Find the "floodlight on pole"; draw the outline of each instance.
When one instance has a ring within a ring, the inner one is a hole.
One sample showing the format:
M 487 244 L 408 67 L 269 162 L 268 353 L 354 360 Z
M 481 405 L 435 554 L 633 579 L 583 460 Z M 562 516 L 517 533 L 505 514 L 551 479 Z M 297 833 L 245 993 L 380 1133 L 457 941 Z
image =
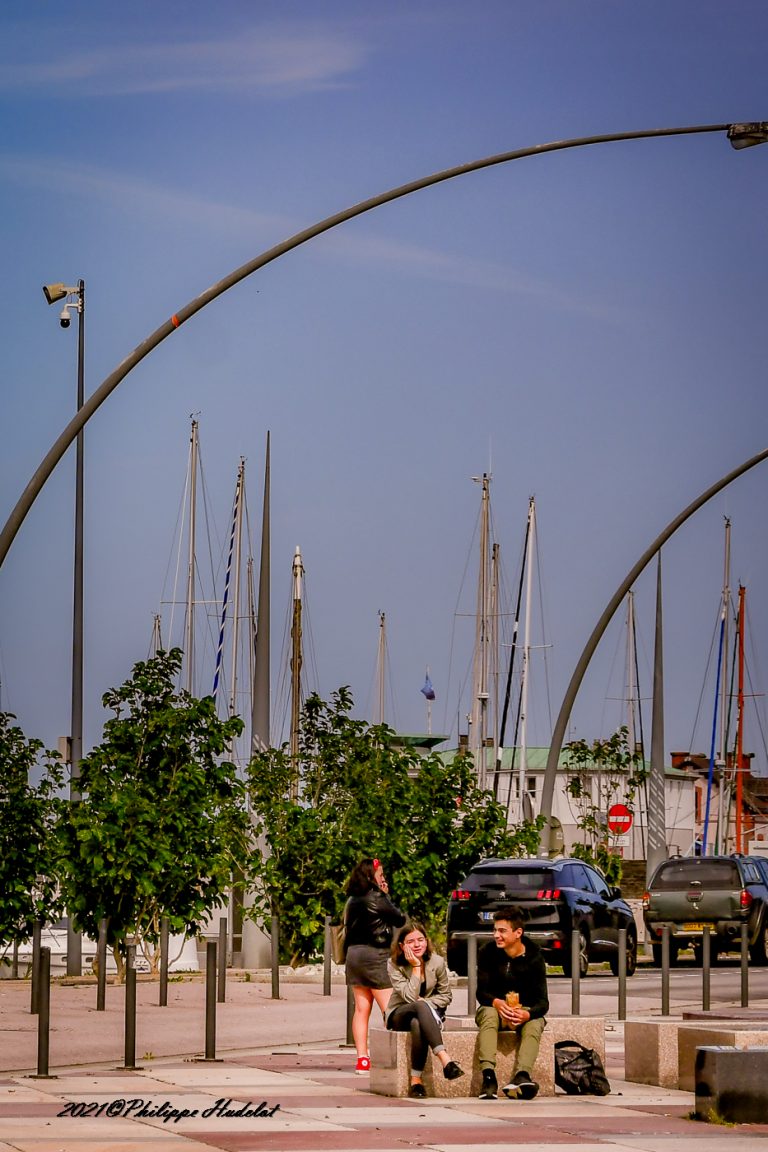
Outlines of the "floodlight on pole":
M 730 125 L 727 135 L 732 147 L 739 150 L 751 147 L 768 142 L 768 121 Z
M 78 786 L 83 749 L 83 645 L 84 625 L 83 531 L 84 473 L 84 434 L 82 428 L 77 433 L 74 548 L 71 715 L 69 746 L 70 782 L 70 803 L 78 802 L 80 798 Z M 59 319 L 62 328 L 68 329 L 71 323 L 70 309 L 78 313 L 77 413 L 84 404 L 84 341 L 85 285 L 82 278 L 75 288 L 62 283 L 43 285 L 43 292 L 49 305 L 66 300 Z M 81 936 L 74 932 L 70 921 L 68 925 L 67 946 L 67 975 L 80 975 L 82 964 Z

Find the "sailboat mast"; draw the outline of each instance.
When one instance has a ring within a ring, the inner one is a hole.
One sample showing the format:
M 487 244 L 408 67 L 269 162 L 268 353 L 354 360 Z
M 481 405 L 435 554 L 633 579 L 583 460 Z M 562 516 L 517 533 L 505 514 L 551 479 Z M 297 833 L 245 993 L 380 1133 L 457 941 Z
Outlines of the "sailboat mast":
M 385 724 L 385 686 L 386 664 L 386 632 L 385 615 L 384 611 L 379 611 L 379 631 L 377 661 L 377 677 L 378 693 L 377 724 Z
M 161 629 L 161 618 L 160 614 L 155 614 L 153 618 L 153 625 L 151 643 L 151 653 L 154 657 L 163 649 Z
M 271 574 L 270 519 L 270 434 L 267 433 L 265 460 L 264 487 L 256 635 L 254 645 L 254 675 L 252 683 L 252 714 L 251 737 L 253 751 L 265 751 L 270 745 L 270 710 L 271 697 L 270 674 L 270 634 L 271 616 L 270 593 Z
M 634 752 L 636 745 L 635 716 L 635 670 L 636 666 L 635 647 L 634 593 L 631 589 L 627 594 L 627 651 L 627 740 L 630 751 Z
M 294 766 L 294 796 L 298 795 L 299 736 L 300 726 L 301 692 L 300 683 L 302 660 L 302 580 L 304 571 L 299 547 L 297 545 L 293 562 L 293 606 L 291 635 L 292 651 L 290 667 L 291 671 L 291 714 L 290 751 Z
M 238 472 L 236 491 L 235 534 L 235 578 L 232 617 L 232 641 L 229 716 L 237 715 L 237 682 L 240 614 L 241 598 L 241 570 L 243 515 L 245 475 L 245 460 L 241 456 Z
M 524 624 L 524 637 L 522 667 L 521 706 L 521 740 L 519 770 L 519 795 L 518 820 L 521 824 L 524 819 L 524 801 L 527 773 L 527 724 L 530 659 L 532 588 L 532 577 L 533 567 L 532 558 L 535 554 L 535 499 L 531 497 L 529 503 L 529 531 L 530 549 L 526 575 L 526 600 Z
M 490 635 L 489 676 L 492 687 L 492 732 L 486 739 L 486 745 L 491 744 L 494 749 L 497 745 L 500 720 L 499 705 L 499 583 L 500 561 L 500 545 L 494 541 L 491 546 L 491 561 L 489 615 Z M 484 767 L 488 770 L 487 757 L 484 753 Z
M 727 789 L 726 775 L 729 701 L 730 697 L 728 679 L 730 584 L 730 559 L 731 525 L 730 519 L 725 517 L 725 542 L 723 596 L 723 656 L 721 674 L 722 678 L 720 706 L 720 736 L 719 753 L 720 767 L 718 797 L 717 830 L 717 852 L 726 853 L 727 829 L 726 825 Z
M 498 799 L 499 780 L 501 771 L 502 757 L 511 692 L 511 687 L 517 648 L 520 615 L 525 577 L 527 569 L 529 541 L 530 537 L 530 507 L 529 507 L 518 588 L 513 627 L 511 648 L 506 680 L 505 693 L 498 739 L 493 786 L 494 797 Z M 511 793 L 511 776 L 510 779 L 507 798 L 507 809 L 509 812 L 509 804 Z
M 473 681 L 474 695 L 472 713 L 472 746 L 475 756 L 475 768 L 479 787 L 485 788 L 485 735 L 488 695 L 489 597 L 488 581 L 489 561 L 489 518 L 490 476 L 484 472 L 481 478 L 473 478 L 482 484 L 480 528 L 480 552 L 478 578 L 474 670 Z
M 739 588 L 738 615 L 738 714 L 736 760 L 735 770 L 736 778 L 735 850 L 738 854 L 743 851 L 742 841 L 743 835 L 743 729 L 744 707 L 744 647 L 745 625 L 745 602 L 746 590 L 741 584 Z
M 189 544 L 188 561 L 185 638 L 185 652 L 187 665 L 186 688 L 190 694 L 194 695 L 194 618 L 195 596 L 195 559 L 196 537 L 196 499 L 198 460 L 198 422 L 193 418 L 191 428 L 190 451 L 190 496 L 188 540 Z

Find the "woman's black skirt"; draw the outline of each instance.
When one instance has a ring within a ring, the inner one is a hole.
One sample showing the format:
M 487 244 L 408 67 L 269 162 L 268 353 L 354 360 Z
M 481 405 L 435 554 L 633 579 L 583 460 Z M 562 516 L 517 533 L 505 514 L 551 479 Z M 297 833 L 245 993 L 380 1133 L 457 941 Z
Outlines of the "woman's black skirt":
M 386 989 L 391 987 L 387 966 L 389 955 L 389 948 L 377 948 L 362 944 L 349 946 L 346 956 L 346 985 L 361 986 L 373 989 Z

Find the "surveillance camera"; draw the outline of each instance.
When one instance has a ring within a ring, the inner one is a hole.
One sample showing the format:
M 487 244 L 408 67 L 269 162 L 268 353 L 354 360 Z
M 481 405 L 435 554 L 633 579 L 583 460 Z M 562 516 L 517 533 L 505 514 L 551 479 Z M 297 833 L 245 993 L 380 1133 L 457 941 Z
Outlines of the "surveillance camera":
M 65 329 L 70 326 L 71 322 L 69 311 L 67 306 L 65 306 L 60 316 L 60 323 L 61 327 Z

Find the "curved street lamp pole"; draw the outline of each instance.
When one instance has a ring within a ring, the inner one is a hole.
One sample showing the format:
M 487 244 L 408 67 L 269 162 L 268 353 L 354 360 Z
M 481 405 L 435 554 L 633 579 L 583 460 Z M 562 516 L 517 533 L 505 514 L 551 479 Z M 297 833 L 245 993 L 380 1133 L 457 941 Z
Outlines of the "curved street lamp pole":
M 549 831 L 558 765 L 572 708 L 587 668 L 601 638 L 626 595 L 642 572 L 669 539 L 685 521 L 726 486 L 768 457 L 768 449 L 764 449 L 711 486 L 672 520 L 639 559 L 615 593 L 596 624 L 578 661 L 568 686 L 553 731 L 545 771 L 540 812 L 545 816 L 547 823 L 543 830 L 540 845 L 541 854 L 547 856 L 549 849 Z
M 0 534 L 0 566 L 4 562 L 11 545 L 28 512 L 58 462 L 90 418 L 122 380 L 156 347 L 183 323 L 229 289 L 256 271 L 312 239 L 351 219 L 420 190 L 475 171 L 531 156 L 596 144 L 672 136 L 725 132 L 733 147 L 740 149 L 768 141 L 768 121 L 759 122 L 706 125 L 597 135 L 547 143 L 491 156 L 418 179 L 358 203 L 311 226 L 261 254 L 234 271 L 187 304 L 159 327 L 116 368 L 91 395 L 51 448 L 28 483 Z

